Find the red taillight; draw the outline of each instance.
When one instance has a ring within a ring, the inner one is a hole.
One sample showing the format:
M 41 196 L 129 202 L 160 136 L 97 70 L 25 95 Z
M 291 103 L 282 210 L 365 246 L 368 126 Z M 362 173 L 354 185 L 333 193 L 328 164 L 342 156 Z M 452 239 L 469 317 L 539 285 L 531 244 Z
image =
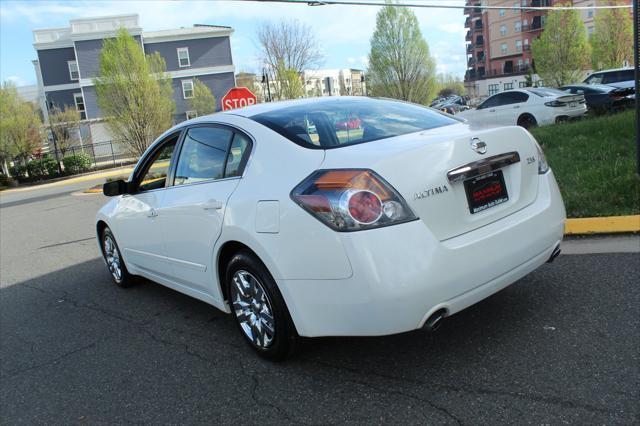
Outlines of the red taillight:
M 372 192 L 368 191 L 357 191 L 349 195 L 348 202 L 348 210 L 351 217 L 360 224 L 371 224 L 378 220 L 382 214 L 382 203 L 379 197 Z
M 352 231 L 373 228 L 417 219 L 404 200 L 389 184 L 371 170 L 351 169 L 338 169 L 336 170 L 323 170 L 315 172 L 294 188 L 291 194 L 292 199 L 314 216 L 332 228 L 339 231 Z

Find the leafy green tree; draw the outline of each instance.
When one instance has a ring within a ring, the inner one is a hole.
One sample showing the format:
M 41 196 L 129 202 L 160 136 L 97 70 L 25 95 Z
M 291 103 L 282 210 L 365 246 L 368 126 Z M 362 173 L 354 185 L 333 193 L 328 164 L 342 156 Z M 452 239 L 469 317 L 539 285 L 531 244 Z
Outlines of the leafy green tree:
M 592 47 L 592 62 L 594 69 L 601 69 L 622 67 L 623 61 L 627 60 L 631 63 L 633 60 L 633 38 L 632 19 L 627 9 L 603 9 L 598 11 L 595 18 L 594 32 L 590 38 L 590 42 Z
M 198 116 L 208 115 L 214 113 L 216 108 L 216 100 L 208 86 L 198 79 L 194 79 L 194 96 L 188 100 L 189 109 L 196 112 Z
M 438 91 L 438 96 L 446 97 L 453 95 L 464 95 L 466 91 L 463 81 L 456 77 L 450 74 L 438 74 L 436 78 L 437 89 Z
M 550 10 L 546 20 L 545 28 L 540 37 L 532 41 L 532 50 L 535 63 L 535 69 L 547 86 L 560 86 L 580 80 L 585 69 L 589 68 L 590 56 L 590 49 L 584 25 L 577 10 Z
M 125 29 L 121 29 L 115 38 L 105 40 L 100 54 L 98 75 L 94 80 L 98 104 L 110 130 L 116 139 L 133 155 L 140 156 L 154 139 L 172 125 L 175 106 L 172 96 L 173 91 L 170 77 L 165 74 L 166 65 L 164 59 L 156 52 L 146 57 L 140 45 Z
M 66 152 L 78 138 L 78 134 L 80 125 L 80 114 L 75 107 L 64 106 L 64 109 L 55 107 L 50 110 L 49 119 L 56 141 L 57 148 L 58 148 L 63 156 Z
M 368 91 L 371 96 L 380 96 L 394 98 L 424 104 L 428 102 L 435 95 L 435 60 L 430 56 L 428 44 L 422 36 L 415 13 L 408 8 L 387 5 L 378 12 L 376 19 L 376 27 L 371 42 L 367 80 Z
M 295 69 L 286 67 L 283 61 L 281 61 L 276 69 L 276 77 L 279 84 L 279 99 L 296 99 L 304 96 L 304 90 L 300 74 Z
M 22 99 L 13 84 L 5 82 L 0 89 L 0 162 L 4 174 L 9 175 L 8 162 L 18 158 L 26 165 L 28 159 L 43 146 L 42 123 L 38 112 L 33 104 Z

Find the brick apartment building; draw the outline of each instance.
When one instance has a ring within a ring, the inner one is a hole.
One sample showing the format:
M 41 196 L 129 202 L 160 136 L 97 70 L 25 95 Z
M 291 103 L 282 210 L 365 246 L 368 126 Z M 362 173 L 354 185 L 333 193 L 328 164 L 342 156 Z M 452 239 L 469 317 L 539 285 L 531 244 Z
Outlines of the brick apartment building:
M 502 91 L 526 86 L 526 76 L 533 70 L 535 61 L 532 55 L 531 48 L 532 41 L 539 36 L 544 29 L 547 11 L 541 10 L 513 10 L 517 8 L 553 6 L 563 0 L 467 0 L 464 12 L 466 16 L 465 23 L 467 30 L 466 36 L 467 70 L 465 76 L 465 86 L 470 97 L 485 97 Z M 589 36 L 593 33 L 595 9 L 579 10 Z M 591 7 L 606 3 L 602 0 L 573 0 L 574 6 Z M 497 9 L 482 9 L 478 6 L 505 6 Z M 539 82 L 538 75 L 532 74 L 533 82 Z M 623 0 L 627 4 L 631 4 L 631 0 Z
M 183 121 L 192 115 L 188 108 L 188 100 L 193 94 L 193 86 L 195 77 L 208 86 L 217 100 L 216 108 L 220 110 L 220 101 L 226 92 L 235 85 L 235 73 L 230 44 L 230 37 L 234 30 L 229 27 L 202 25 L 186 28 L 146 32 L 140 27 L 138 15 L 120 15 L 86 19 L 71 20 L 69 27 L 33 30 L 34 46 L 38 59 L 33 61 L 36 71 L 38 86 L 38 102 L 48 124 L 48 107 L 74 106 L 80 111 L 83 122 L 81 133 L 82 137 L 89 138 L 95 143 L 111 139 L 105 126 L 97 102 L 93 80 L 98 71 L 100 53 L 104 39 L 115 36 L 119 28 L 125 28 L 141 45 L 146 55 L 158 51 L 166 63 L 166 70 L 173 83 L 173 97 L 176 104 L 175 122 Z

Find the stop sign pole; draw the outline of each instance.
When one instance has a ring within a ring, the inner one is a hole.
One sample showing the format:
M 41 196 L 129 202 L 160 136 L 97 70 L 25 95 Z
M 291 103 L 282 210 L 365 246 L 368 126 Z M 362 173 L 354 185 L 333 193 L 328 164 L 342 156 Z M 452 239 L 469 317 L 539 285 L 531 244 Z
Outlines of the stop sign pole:
M 240 108 L 256 104 L 257 102 L 257 98 L 248 88 L 244 87 L 233 87 L 228 91 L 222 99 L 222 110 L 224 111 L 232 109 Z

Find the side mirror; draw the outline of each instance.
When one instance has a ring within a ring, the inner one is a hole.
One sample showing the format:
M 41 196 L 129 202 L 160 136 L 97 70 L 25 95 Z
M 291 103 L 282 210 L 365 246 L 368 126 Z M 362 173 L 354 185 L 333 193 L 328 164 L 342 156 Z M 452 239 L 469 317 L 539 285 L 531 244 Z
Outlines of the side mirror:
M 129 193 L 128 192 L 128 184 L 125 180 L 114 180 L 116 181 L 106 182 L 103 186 L 103 194 L 106 196 L 115 196 Z

